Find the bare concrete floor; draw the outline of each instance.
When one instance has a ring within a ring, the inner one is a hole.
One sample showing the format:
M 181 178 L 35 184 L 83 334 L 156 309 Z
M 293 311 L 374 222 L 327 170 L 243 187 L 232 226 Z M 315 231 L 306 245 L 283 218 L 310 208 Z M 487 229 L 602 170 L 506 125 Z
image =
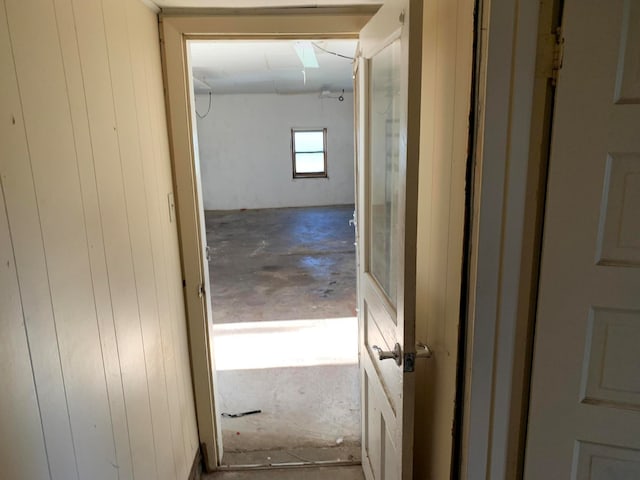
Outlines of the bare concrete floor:
M 222 412 L 233 413 L 259 409 L 261 413 L 238 418 L 222 418 L 225 465 L 287 463 L 300 456 L 306 461 L 360 460 L 360 411 L 357 360 L 357 326 L 355 322 L 356 286 L 354 231 L 347 221 L 352 217 L 353 205 L 342 206 L 255 210 L 224 212 L 206 211 L 207 240 L 211 250 L 210 274 L 211 278 L 216 364 L 222 367 L 217 373 L 217 384 Z M 263 477 L 268 478 L 308 478 L 304 477 Z
M 207 211 L 205 218 L 208 244 L 211 250 L 210 275 L 212 287 L 213 323 L 248 322 L 265 320 L 317 319 L 355 316 L 356 296 L 356 284 L 354 228 L 347 223 L 352 217 L 354 205 L 340 206 L 233 211 Z
M 205 480 L 365 480 L 361 467 L 353 467 L 320 467 L 293 469 L 284 469 L 253 471 L 231 472 L 222 472 L 214 473 L 204 477 Z

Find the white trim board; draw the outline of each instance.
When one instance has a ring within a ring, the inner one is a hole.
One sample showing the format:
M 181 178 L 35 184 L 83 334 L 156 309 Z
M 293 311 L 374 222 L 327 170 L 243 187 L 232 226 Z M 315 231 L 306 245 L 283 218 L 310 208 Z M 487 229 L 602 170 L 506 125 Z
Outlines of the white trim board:
M 520 458 L 523 454 L 522 436 L 526 428 L 526 404 L 523 400 L 528 382 L 528 362 L 524 345 L 530 340 L 530 321 L 532 274 L 535 270 L 536 245 L 527 235 L 537 228 L 535 214 L 540 195 L 531 186 L 538 181 L 540 153 L 534 145 L 542 140 L 540 95 L 535 93 L 540 86 L 536 63 L 538 54 L 538 27 L 542 12 L 549 11 L 554 1 L 518 0 L 480 0 L 478 91 L 476 105 L 475 172 L 468 324 L 461 477 L 468 480 L 517 478 Z

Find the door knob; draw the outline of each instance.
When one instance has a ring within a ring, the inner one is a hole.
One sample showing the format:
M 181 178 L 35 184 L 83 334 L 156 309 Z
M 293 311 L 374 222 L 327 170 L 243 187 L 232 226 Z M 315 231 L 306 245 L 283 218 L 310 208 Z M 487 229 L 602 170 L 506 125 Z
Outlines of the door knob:
M 400 344 L 396 343 L 393 350 L 389 351 L 382 350 L 379 346 L 375 345 L 372 346 L 372 349 L 376 351 L 378 355 L 379 360 L 394 359 L 398 365 L 402 365 L 402 350 Z

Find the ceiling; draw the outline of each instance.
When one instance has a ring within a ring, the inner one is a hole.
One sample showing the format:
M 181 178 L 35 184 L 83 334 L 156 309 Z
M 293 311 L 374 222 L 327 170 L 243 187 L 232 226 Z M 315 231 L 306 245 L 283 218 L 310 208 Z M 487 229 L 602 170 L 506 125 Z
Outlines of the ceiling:
M 219 94 L 240 93 L 267 93 L 290 94 L 315 92 L 336 95 L 342 91 L 352 91 L 352 60 L 327 52 L 331 52 L 348 57 L 354 57 L 357 40 L 318 40 L 301 42 L 295 40 L 217 41 L 195 40 L 190 42 L 190 56 L 196 94 L 211 92 Z M 296 51 L 302 46 L 307 52 L 311 50 L 317 60 L 318 68 L 304 67 L 301 59 Z

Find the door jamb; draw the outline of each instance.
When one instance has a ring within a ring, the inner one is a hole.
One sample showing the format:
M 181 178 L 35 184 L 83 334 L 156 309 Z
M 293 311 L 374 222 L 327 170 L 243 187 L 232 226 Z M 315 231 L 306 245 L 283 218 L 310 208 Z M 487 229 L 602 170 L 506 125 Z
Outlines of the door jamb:
M 529 387 L 541 238 L 554 87 L 550 79 L 553 47 L 549 40 L 559 19 L 561 0 L 479 0 L 480 28 L 478 32 L 479 62 L 477 66 L 476 130 L 475 135 L 471 258 L 468 272 L 469 290 L 463 423 L 461 478 L 469 480 L 492 478 L 521 479 L 526 435 Z
M 177 215 L 192 377 L 199 439 L 202 451 L 205 469 L 209 471 L 215 470 L 221 461 L 222 452 L 216 443 L 221 434 L 216 415 L 214 380 L 215 371 L 210 344 L 210 303 L 207 298 L 209 290 L 207 268 L 204 261 L 205 235 L 201 209 L 201 193 L 199 189 L 198 157 L 194 114 L 191 79 L 188 64 L 187 39 L 212 39 L 357 38 L 361 29 L 376 12 L 380 6 L 327 8 L 270 8 L 266 9 L 166 10 L 160 15 L 160 32 L 170 148 Z

